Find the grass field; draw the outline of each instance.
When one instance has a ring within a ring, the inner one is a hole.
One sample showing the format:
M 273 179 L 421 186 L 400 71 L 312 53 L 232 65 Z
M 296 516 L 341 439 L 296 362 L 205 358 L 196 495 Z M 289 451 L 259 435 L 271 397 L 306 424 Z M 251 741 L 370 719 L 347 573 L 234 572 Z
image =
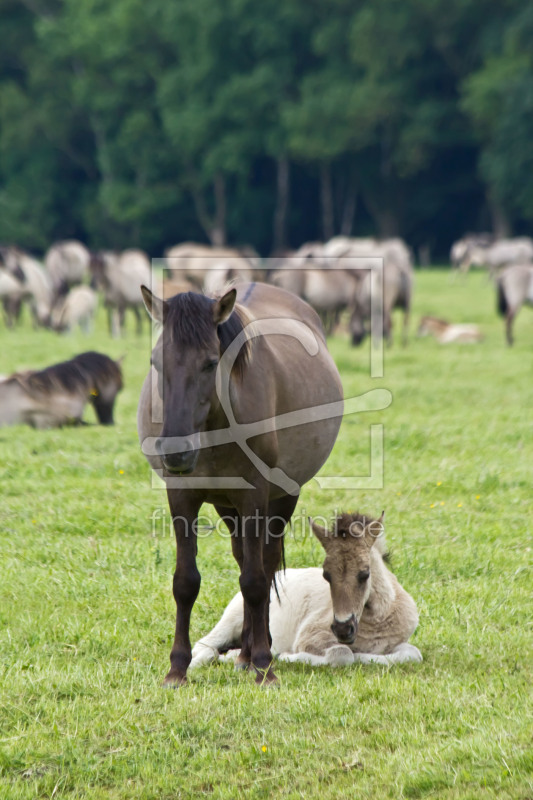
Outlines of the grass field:
M 533 476 L 533 316 L 525 309 L 517 319 L 515 348 L 506 348 L 492 288 L 479 273 L 454 284 L 444 270 L 417 273 L 413 327 L 424 312 L 479 324 L 486 335 L 483 345 L 441 348 L 434 340 L 413 338 L 408 348 L 386 351 L 384 379 L 368 378 L 369 348 L 353 349 L 341 334 L 330 342 L 349 397 L 380 386 L 391 390 L 394 402 L 387 410 L 347 417 L 324 475 L 366 475 L 369 470 L 369 424 L 382 421 L 385 431 L 384 488 L 354 492 L 320 490 L 313 482 L 304 488 L 299 507 L 307 513 L 330 515 L 335 508 L 385 514 L 393 570 L 418 603 L 421 623 L 412 640 L 423 653 L 424 663 L 387 668 L 369 666 L 335 670 L 279 664 L 280 690 L 257 690 L 251 677 L 220 663 L 193 673 L 185 690 L 161 689 L 173 636 L 174 612 L 171 583 L 175 557 L 163 490 L 152 487 L 150 470 L 139 450 L 135 422 L 137 399 L 149 359 L 150 336 L 109 341 L 101 318 L 93 337 L 59 337 L 46 331 L 0 329 L 0 372 L 51 363 L 90 348 L 118 356 L 125 352 L 125 389 L 118 398 L 116 426 L 40 431 L 16 428 L 0 430 L 1 530 L 0 623 L 0 799 L 69 798 L 148 800 L 152 798 L 412 798 L 529 800 L 533 799 L 531 731 L 531 508 Z M 226 538 L 212 535 L 200 541 L 199 562 L 203 580 L 191 627 L 194 640 L 207 631 L 237 589 L 237 572 Z M 320 565 L 320 546 L 296 524 L 286 544 L 288 566 Z

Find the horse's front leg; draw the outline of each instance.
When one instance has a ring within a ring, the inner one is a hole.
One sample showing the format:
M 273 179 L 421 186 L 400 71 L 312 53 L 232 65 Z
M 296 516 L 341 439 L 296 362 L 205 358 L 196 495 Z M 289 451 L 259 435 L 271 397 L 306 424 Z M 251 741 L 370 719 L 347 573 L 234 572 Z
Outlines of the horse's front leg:
M 248 516 L 245 513 L 242 517 L 243 543 L 243 564 L 240 579 L 240 585 L 245 604 L 245 620 L 249 618 L 251 625 L 251 663 L 257 673 L 256 682 L 260 684 L 264 681 L 268 683 L 276 682 L 277 679 L 271 667 L 272 657 L 267 628 L 268 610 L 270 587 L 265 571 L 263 560 L 263 555 L 266 527 L 266 514 L 262 512 L 261 507 Z M 266 504 L 262 508 L 266 509 Z
M 175 530 L 177 553 L 176 568 L 173 580 L 173 593 L 176 604 L 176 622 L 175 637 L 170 656 L 171 667 L 163 682 L 165 686 L 179 686 L 186 683 L 186 675 L 192 656 L 189 632 L 191 612 L 200 588 L 201 577 L 196 565 L 197 543 L 195 524 L 201 503 L 182 492 L 169 489 L 167 492 L 170 510 Z

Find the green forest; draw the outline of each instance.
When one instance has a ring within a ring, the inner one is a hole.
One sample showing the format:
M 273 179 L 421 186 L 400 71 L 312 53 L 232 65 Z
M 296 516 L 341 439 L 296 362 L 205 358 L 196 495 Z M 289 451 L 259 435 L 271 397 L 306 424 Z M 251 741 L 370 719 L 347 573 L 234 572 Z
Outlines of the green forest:
M 54 240 L 77 237 L 93 248 L 141 246 L 154 257 L 181 240 L 255 246 L 263 256 L 334 234 L 401 236 L 418 252 L 445 259 L 452 241 L 468 231 L 490 230 L 499 235 L 533 233 L 533 4 L 522 0 L 248 0 L 0 0 L 0 241 L 41 252 Z

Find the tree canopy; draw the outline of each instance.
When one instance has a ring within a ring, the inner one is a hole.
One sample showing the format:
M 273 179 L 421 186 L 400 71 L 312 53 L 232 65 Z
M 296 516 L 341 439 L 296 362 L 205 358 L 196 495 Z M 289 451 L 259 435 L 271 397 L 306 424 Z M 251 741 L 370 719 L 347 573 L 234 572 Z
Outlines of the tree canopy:
M 4 34 L 0 62 L 0 241 L 42 251 L 55 239 L 78 237 L 93 247 L 142 246 L 153 256 L 182 239 L 253 245 L 263 254 L 336 234 L 402 236 L 411 244 L 444 256 L 452 240 L 470 229 L 520 233 L 533 231 L 533 150 L 533 7 L 525 0 L 403 0 L 285 0 L 228 0 L 223 4 L 208 0 L 113 0 L 0 0 L 0 21 Z

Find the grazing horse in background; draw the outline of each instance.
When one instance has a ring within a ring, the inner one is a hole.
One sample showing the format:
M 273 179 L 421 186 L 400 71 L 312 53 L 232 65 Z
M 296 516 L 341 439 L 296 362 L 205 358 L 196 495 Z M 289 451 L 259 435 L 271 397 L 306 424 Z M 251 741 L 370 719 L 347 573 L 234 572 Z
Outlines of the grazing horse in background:
M 105 425 L 113 425 L 113 413 L 116 396 L 123 386 L 121 364 L 102 354 L 90 351 L 81 354 L 68 361 L 59 363 L 40 371 L 26 371 L 13 374 L 0 383 L 0 426 L 22 424 L 28 424 L 36 428 L 50 428 L 82 423 L 83 410 L 88 402 L 92 404 L 99 422 Z
M 54 294 L 54 303 L 62 287 L 66 285 L 69 289 L 84 282 L 88 278 L 91 258 L 91 253 L 82 243 L 76 240 L 68 240 L 55 243 L 48 250 L 45 256 L 45 267 L 52 283 Z
M 518 237 L 510 239 L 502 239 L 491 242 L 479 243 L 470 243 L 459 265 L 459 271 L 466 274 L 471 266 L 487 268 L 491 277 L 495 276 L 499 269 L 510 264 L 533 262 L 533 239 L 526 237 Z
M 407 643 L 418 623 L 418 612 L 414 601 L 384 564 L 385 548 L 382 519 L 376 520 L 357 514 L 346 514 L 338 517 L 330 533 L 314 522 L 311 528 L 327 553 L 323 568 L 291 569 L 276 574 L 276 590 L 272 589 L 270 595 L 270 628 L 273 649 L 281 660 L 319 665 L 344 666 L 352 664 L 373 662 L 385 664 L 423 660 L 417 648 Z M 238 593 L 230 602 L 216 626 L 194 646 L 191 668 L 213 661 L 222 653 L 239 645 L 243 618 L 243 597 Z
M 483 341 L 483 336 L 477 325 L 473 324 L 453 324 L 443 320 L 430 316 L 424 316 L 421 320 L 418 331 L 418 336 L 433 335 L 440 344 L 459 343 L 476 343 Z
M 339 322 L 340 314 L 354 302 L 357 285 L 356 279 L 348 270 L 312 268 L 304 269 L 296 267 L 292 269 L 288 260 L 285 267 L 272 273 L 269 278 L 270 283 L 298 295 L 312 306 L 319 315 L 327 335 L 331 335 Z
M 0 265 L 0 299 L 3 305 L 5 321 L 8 327 L 12 327 L 19 315 L 22 301 L 27 294 L 24 284 L 24 274 L 20 271 L 17 275 L 13 274 L 11 270 L 7 269 L 4 265 Z
M 129 249 L 119 254 L 105 252 L 94 255 L 91 260 L 92 286 L 101 290 L 104 296 L 104 303 L 108 310 L 108 319 L 109 331 L 113 337 L 119 337 L 123 329 L 126 309 L 131 309 L 136 319 L 136 331 L 139 336 L 142 332 L 142 319 L 145 314 L 143 300 L 140 288 L 142 284 L 150 283 L 151 275 L 150 261 L 145 253 L 139 250 Z
M 523 304 L 533 305 L 533 264 L 515 264 L 506 268 L 499 276 L 496 281 L 498 309 L 499 313 L 505 317 L 507 343 L 512 346 L 514 339 L 512 330 L 515 317 Z
M 404 313 L 402 340 L 406 346 L 413 285 L 413 273 L 410 265 L 397 263 L 396 261 L 384 258 L 381 276 L 378 282 L 378 293 L 375 299 L 378 309 L 379 329 L 373 332 L 376 337 L 384 337 L 388 343 L 392 344 L 392 313 L 394 309 L 402 309 Z M 358 279 L 358 284 L 349 325 L 352 342 L 354 346 L 360 345 L 370 330 L 372 303 L 372 279 L 371 270 L 353 270 Z
M 93 323 L 98 303 L 98 296 L 89 286 L 76 286 L 56 303 L 51 316 L 51 325 L 54 330 L 61 332 L 71 332 L 78 324 L 85 334 L 89 334 Z
M 22 302 L 27 301 L 33 318 L 34 326 L 49 326 L 54 297 L 54 292 L 51 280 L 41 263 L 27 253 L 16 247 L 2 248 L 1 257 L 6 267 L 23 285 L 23 294 L 19 294 L 18 299 L 5 306 L 10 326 L 19 318 Z
M 256 253 L 251 252 L 249 248 L 240 249 L 224 247 L 216 247 L 190 242 L 185 242 L 167 249 L 164 256 L 168 261 L 167 269 L 172 280 L 180 282 L 190 281 L 198 290 L 202 290 L 207 293 L 221 291 L 228 280 L 238 280 L 244 282 L 252 280 L 252 271 L 257 269 L 260 264 L 260 260 Z
M 327 347 L 320 321 L 313 309 L 297 297 L 264 283 L 241 284 L 216 300 L 197 293 L 183 293 L 163 302 L 143 286 L 146 305 L 153 318 L 162 325 L 162 333 L 152 353 L 151 369 L 142 388 L 138 413 L 139 438 L 149 463 L 165 479 L 177 546 L 177 562 L 173 586 L 177 610 L 175 638 L 170 657 L 171 668 L 164 681 L 168 685 L 184 684 L 191 657 L 189 629 L 191 611 L 201 586 L 196 562 L 197 550 L 196 525 L 202 503 L 212 503 L 230 530 L 233 554 L 240 568 L 240 587 L 245 601 L 241 646 L 237 664 L 256 668 L 257 682 L 277 680 L 272 670 L 268 625 L 269 592 L 275 573 L 283 561 L 283 532 L 295 509 L 301 486 L 312 478 L 328 458 L 338 434 L 343 410 L 341 378 Z

